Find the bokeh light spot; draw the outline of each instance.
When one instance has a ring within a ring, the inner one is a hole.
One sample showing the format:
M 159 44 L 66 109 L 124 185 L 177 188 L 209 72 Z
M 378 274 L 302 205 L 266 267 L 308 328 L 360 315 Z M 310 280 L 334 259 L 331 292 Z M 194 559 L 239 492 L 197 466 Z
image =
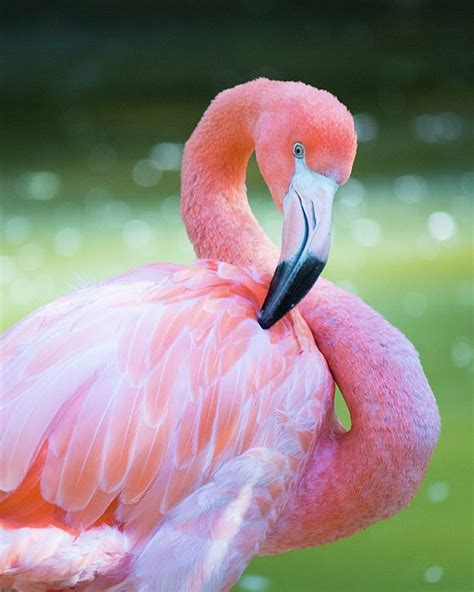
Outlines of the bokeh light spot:
M 40 171 L 36 172 L 28 172 L 21 175 L 16 184 L 18 193 L 25 198 L 40 201 L 47 201 L 56 197 L 60 191 L 61 183 L 59 176 L 55 173 L 50 171 Z
M 352 232 L 355 241 L 362 246 L 367 247 L 373 247 L 379 242 L 380 234 L 380 225 L 374 220 L 367 218 L 361 218 L 354 220 L 352 226 Z
M 138 219 L 134 219 L 126 223 L 123 229 L 123 238 L 125 245 L 133 249 L 139 249 L 145 247 L 150 243 L 152 236 L 151 228 L 147 222 Z
M 357 135 L 357 140 L 362 143 L 367 142 L 374 140 L 377 136 L 378 130 L 378 125 L 377 121 L 373 115 L 366 113 L 360 113 L 353 116 Z
M 438 566 L 431 566 L 426 569 L 424 576 L 424 581 L 428 583 L 437 583 L 442 579 L 444 571 L 442 567 Z
M 65 227 L 57 232 L 54 243 L 56 252 L 63 256 L 70 257 L 75 255 L 79 251 L 81 244 L 81 237 L 80 233 L 77 229 L 69 227 Z
M 151 160 L 158 169 L 162 171 L 179 171 L 181 163 L 182 151 L 183 147 L 182 144 L 164 142 L 158 144 L 153 147 L 150 153 Z
M 113 200 L 102 205 L 99 209 L 98 213 L 102 222 L 111 228 L 120 228 L 130 216 L 130 206 L 125 202 L 117 200 Z
M 428 230 L 430 234 L 435 240 L 442 241 L 447 241 L 453 237 L 457 230 L 457 226 L 455 220 L 448 212 L 439 211 L 431 214 L 428 219 Z
M 451 354 L 454 365 L 460 368 L 466 367 L 471 363 L 474 358 L 474 352 L 472 346 L 466 338 L 461 338 L 452 345 Z
M 270 589 L 270 581 L 267 577 L 259 575 L 250 574 L 246 574 L 241 577 L 239 582 L 239 586 L 240 590 L 260 592 L 265 591 Z
M 338 201 L 345 206 L 350 207 L 356 207 L 362 204 L 366 193 L 366 190 L 364 184 L 356 178 L 351 178 L 345 185 L 340 188 L 338 195 Z
M 133 178 L 136 184 L 141 187 L 148 188 L 153 186 L 157 184 L 161 177 L 161 172 L 152 159 L 145 159 L 137 162 L 133 169 Z
M 21 216 L 14 216 L 7 220 L 4 226 L 4 234 L 6 242 L 12 245 L 20 245 L 27 239 L 31 232 L 32 226 L 31 222 L 28 218 Z
M 396 178 L 394 181 L 393 187 L 395 195 L 402 203 L 413 204 L 422 200 L 426 193 L 427 188 L 424 179 L 419 176 L 413 175 L 404 175 Z
M 434 503 L 440 503 L 447 499 L 449 495 L 449 485 L 445 482 L 436 482 L 432 484 L 428 487 L 427 495 L 429 500 Z
M 412 123 L 412 129 L 416 137 L 423 142 L 428 143 L 436 143 L 456 140 L 461 137 L 463 130 L 463 120 L 458 114 L 448 112 L 437 114 L 423 114 L 415 118 Z

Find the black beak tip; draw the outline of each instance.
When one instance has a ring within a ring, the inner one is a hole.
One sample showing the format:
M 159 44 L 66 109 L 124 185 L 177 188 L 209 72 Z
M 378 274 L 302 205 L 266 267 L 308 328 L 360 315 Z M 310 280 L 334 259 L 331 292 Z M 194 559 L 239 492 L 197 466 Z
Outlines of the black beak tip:
M 263 310 L 263 308 L 258 315 L 257 320 L 257 321 L 261 328 L 265 330 L 270 328 L 275 324 L 276 320 L 270 316 L 267 316 Z
M 267 296 L 258 315 L 257 319 L 259 324 L 262 329 L 269 329 L 279 320 L 295 307 L 296 304 L 301 301 L 317 281 L 326 263 L 313 256 L 309 256 L 301 261 L 293 277 L 290 275 L 293 271 L 294 267 L 291 262 L 283 261 L 277 267 L 271 282 Z

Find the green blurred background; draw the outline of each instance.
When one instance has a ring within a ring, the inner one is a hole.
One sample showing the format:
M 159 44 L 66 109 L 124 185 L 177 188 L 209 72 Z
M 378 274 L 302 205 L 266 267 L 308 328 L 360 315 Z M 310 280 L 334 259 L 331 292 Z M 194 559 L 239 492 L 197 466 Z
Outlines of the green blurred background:
M 443 425 L 440 442 L 421 490 L 411 506 L 401 514 L 351 538 L 328 546 L 254 560 L 235 590 L 310 591 L 467 591 L 473 589 L 472 393 L 474 359 L 472 313 L 472 201 L 474 193 L 474 98 L 472 28 L 468 3 L 418 1 L 290 2 L 281 0 L 237 1 L 228 6 L 207 1 L 78 2 L 18 2 L 4 7 L 0 27 L 0 102 L 2 129 L 0 140 L 0 182 L 2 227 L 0 247 L 1 329 L 5 329 L 40 304 L 76 287 L 151 261 L 191 262 L 194 256 L 179 218 L 179 165 L 181 149 L 210 99 L 222 89 L 257 76 L 301 80 L 332 91 L 355 113 L 360 143 L 352 180 L 337 194 L 332 252 L 325 276 L 359 294 L 405 332 L 417 347 L 440 406 Z M 247 181 L 252 204 L 265 229 L 278 242 L 281 221 L 252 162 Z M 339 399 L 339 409 L 347 422 L 347 413 Z

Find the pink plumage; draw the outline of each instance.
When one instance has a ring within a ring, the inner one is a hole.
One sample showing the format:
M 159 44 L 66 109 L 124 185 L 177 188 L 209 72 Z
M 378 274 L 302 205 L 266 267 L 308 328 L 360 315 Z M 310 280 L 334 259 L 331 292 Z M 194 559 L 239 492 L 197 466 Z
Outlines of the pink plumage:
M 303 228 L 308 235 L 307 207 L 313 206 L 315 240 L 308 246 L 308 258 L 324 253 L 329 239 L 321 236 L 331 192 L 350 175 L 356 144 L 352 116 L 331 94 L 302 84 L 260 79 L 221 93 L 211 105 L 186 146 L 183 162 L 182 215 L 199 257 L 205 258 L 189 268 L 175 265 L 151 265 L 67 295 L 28 316 L 1 338 L 0 536 L 0 584 L 22 591 L 70 588 L 97 590 L 228 590 L 254 555 L 324 543 L 350 534 L 401 509 L 417 490 L 439 434 L 439 418 L 435 402 L 412 345 L 395 329 L 359 299 L 321 279 L 299 306 L 264 331 L 261 310 L 272 307 L 280 292 L 268 284 L 279 255 L 256 221 L 246 201 L 245 168 L 253 149 L 276 204 L 292 222 L 282 250 L 292 249 Z M 333 414 L 334 379 L 339 384 L 351 412 L 352 428 L 346 433 Z M 303 192 L 314 182 L 319 192 L 310 205 Z M 288 206 L 293 187 L 300 200 Z M 304 147 L 306 160 L 295 150 L 295 143 Z

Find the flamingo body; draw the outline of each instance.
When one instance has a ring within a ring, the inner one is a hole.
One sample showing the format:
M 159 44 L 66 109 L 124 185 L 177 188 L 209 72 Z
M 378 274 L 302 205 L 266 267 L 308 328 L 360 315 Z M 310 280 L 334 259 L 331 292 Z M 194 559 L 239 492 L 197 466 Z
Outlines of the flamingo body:
M 322 279 L 312 288 L 328 257 L 332 204 L 337 187 L 348 179 L 355 155 L 356 139 L 352 116 L 334 96 L 306 85 L 259 79 L 222 92 L 210 106 L 187 143 L 182 164 L 182 215 L 199 259 L 195 266 L 149 265 L 97 285 L 75 291 L 33 313 L 3 335 L 0 341 L 0 585 L 26 592 L 70 588 L 81 590 L 216 592 L 230 589 L 254 555 L 327 543 L 353 533 L 402 509 L 417 491 L 438 438 L 440 414 L 414 348 L 402 334 L 358 298 Z M 284 219 L 281 255 L 263 232 L 248 205 L 245 184 L 246 163 L 254 149 L 261 172 Z M 351 414 L 351 430 L 344 431 L 333 410 L 334 381 L 338 384 Z

